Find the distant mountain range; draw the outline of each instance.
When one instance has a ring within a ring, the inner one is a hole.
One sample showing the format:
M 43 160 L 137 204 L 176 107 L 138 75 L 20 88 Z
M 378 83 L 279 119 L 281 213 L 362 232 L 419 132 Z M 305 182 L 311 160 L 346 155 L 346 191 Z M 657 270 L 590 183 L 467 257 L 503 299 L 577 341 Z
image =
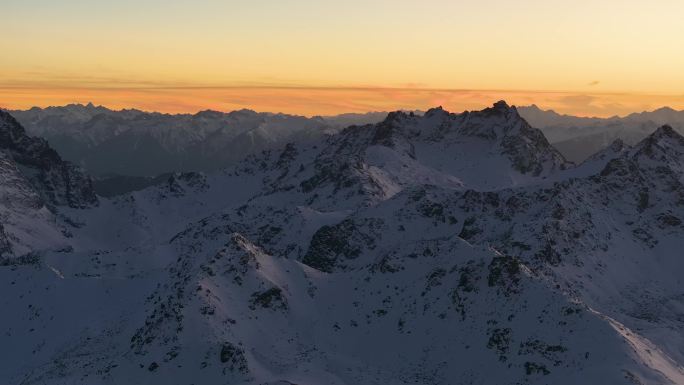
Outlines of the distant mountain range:
M 0 294 L 0 379 L 6 384 L 137 384 L 352 385 L 553 384 L 684 385 L 684 259 L 684 138 L 668 125 L 657 128 L 632 147 L 617 140 L 579 165 L 570 164 L 515 108 L 501 101 L 484 110 L 455 114 L 436 107 L 422 114 L 393 112 L 377 123 L 347 128 L 251 154 L 227 168 L 209 173 L 171 173 L 144 189 L 112 198 L 94 196 L 87 174 L 65 161 L 42 139 L 30 137 L 11 115 L 0 111 Z M 222 114 L 210 122 L 262 121 L 268 117 L 250 112 Z M 213 132 L 201 115 L 182 118 Z
M 609 145 L 616 139 L 620 139 L 628 144 L 635 144 L 659 127 L 666 124 L 684 134 L 684 111 L 679 111 L 666 107 L 650 112 L 634 113 L 624 117 L 598 118 L 591 118 L 562 115 L 550 110 L 543 110 L 535 105 L 524 107 L 518 107 L 519 113 L 534 127 L 541 129 L 550 142 L 571 161 L 580 162 Z
M 139 189 L 156 183 L 174 173 L 191 171 L 210 172 L 233 165 L 248 156 L 289 143 L 312 143 L 352 125 L 360 126 L 383 121 L 387 112 L 308 117 L 275 113 L 259 113 L 247 110 L 229 112 L 205 111 L 194 114 L 165 114 L 135 110 L 114 111 L 101 106 L 73 104 L 61 107 L 35 108 L 24 111 L 10 111 L 25 128 L 29 134 L 44 138 L 65 159 L 82 167 L 95 177 L 94 185 L 100 195 L 109 196 Z M 517 108 L 518 113 L 533 126 L 540 129 L 551 144 L 569 160 L 578 164 L 618 139 L 632 146 L 665 123 L 680 132 L 684 132 L 684 111 L 662 108 L 655 111 L 631 114 L 625 117 L 599 118 L 576 117 L 543 110 L 534 105 Z M 417 116 L 424 112 L 414 111 Z
M 338 131 L 348 125 L 373 123 L 383 119 L 388 113 L 346 114 L 335 116 L 310 118 L 276 113 L 259 113 L 249 110 L 243 110 L 226 113 L 214 111 L 204 111 L 194 114 L 172 114 L 151 113 L 135 110 L 114 111 L 101 106 L 73 104 L 62 107 L 34 108 L 24 111 L 11 111 L 12 115 L 24 126 L 29 134 L 44 138 L 66 159 L 83 167 L 95 176 L 120 175 L 124 176 L 151 177 L 170 172 L 217 170 L 229 166 L 249 155 L 290 142 L 307 142 Z

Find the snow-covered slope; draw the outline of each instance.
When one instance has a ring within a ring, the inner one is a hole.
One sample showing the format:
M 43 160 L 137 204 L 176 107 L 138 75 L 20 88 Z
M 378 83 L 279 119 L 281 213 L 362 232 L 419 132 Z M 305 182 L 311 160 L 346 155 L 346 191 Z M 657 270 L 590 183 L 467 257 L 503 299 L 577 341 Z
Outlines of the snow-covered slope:
M 0 306 L 8 310 L 0 320 L 0 379 L 9 384 L 198 384 L 684 384 L 684 297 L 680 251 L 684 245 L 684 138 L 665 126 L 634 147 L 617 145 L 576 168 L 564 161 L 538 130 L 530 128 L 513 107 L 501 102 L 488 109 L 456 115 L 436 108 L 422 116 L 394 112 L 379 124 L 350 127 L 331 137 L 265 151 L 221 172 L 172 174 L 164 183 L 84 209 L 64 207 L 50 208 L 58 225 L 69 230 L 68 249 L 60 251 L 36 245 L 31 261 L 17 261 L 0 268 Z

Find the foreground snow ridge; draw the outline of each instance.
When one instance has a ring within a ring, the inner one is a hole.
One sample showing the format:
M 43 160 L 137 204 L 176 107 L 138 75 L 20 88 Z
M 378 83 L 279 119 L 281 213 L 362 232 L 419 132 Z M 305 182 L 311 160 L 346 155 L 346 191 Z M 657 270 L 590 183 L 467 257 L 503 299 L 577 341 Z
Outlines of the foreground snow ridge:
M 348 127 L 332 135 L 283 144 L 214 174 L 177 173 L 153 187 L 111 199 L 94 197 L 88 177 L 52 152 L 44 141 L 31 139 L 8 113 L 0 114 L 0 219 L 0 307 L 0 381 L 9 384 L 519 384 L 684 384 L 684 258 L 684 137 L 665 125 L 634 146 L 616 143 L 577 166 L 569 162 L 512 107 L 501 101 L 486 110 L 454 114 L 435 107 L 421 116 L 400 112 L 391 113 L 381 123 Z

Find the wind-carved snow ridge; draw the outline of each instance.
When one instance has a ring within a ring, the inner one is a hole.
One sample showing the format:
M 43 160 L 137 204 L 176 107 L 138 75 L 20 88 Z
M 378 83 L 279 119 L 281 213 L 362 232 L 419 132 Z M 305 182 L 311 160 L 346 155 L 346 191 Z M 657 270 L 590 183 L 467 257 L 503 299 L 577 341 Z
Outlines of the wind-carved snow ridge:
M 619 322 L 592 309 L 590 310 L 597 314 L 609 322 L 609 323 L 632 347 L 635 353 L 642 362 L 654 371 L 661 374 L 666 378 L 670 380 L 672 384 L 679 384 L 684 383 L 684 368 L 664 353 L 655 345 L 652 342 L 629 329 Z
M 377 124 L 348 127 L 333 135 L 265 150 L 216 173 L 174 173 L 148 189 L 87 205 L 46 204 L 46 195 L 12 154 L 26 149 L 0 150 L 0 170 L 4 175 L 0 248 L 4 252 L 0 265 L 0 304 L 6 311 L 0 319 L 0 380 L 21 384 L 220 383 L 243 384 L 681 384 L 684 359 L 684 292 L 681 275 L 684 264 L 679 252 L 684 246 L 684 138 L 666 126 L 632 146 L 616 143 L 576 167 L 567 161 L 511 107 L 501 101 L 486 110 L 453 114 L 436 107 L 421 115 L 396 111 Z

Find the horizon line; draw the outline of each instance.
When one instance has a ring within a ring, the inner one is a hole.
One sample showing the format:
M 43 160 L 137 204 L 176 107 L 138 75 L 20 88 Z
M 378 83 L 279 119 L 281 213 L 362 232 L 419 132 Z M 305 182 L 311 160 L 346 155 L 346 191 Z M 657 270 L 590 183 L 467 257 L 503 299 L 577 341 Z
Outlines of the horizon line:
M 253 85 L 187 85 L 127 86 L 62 86 L 53 85 L 46 87 L 15 84 L 9 87 L 0 85 L 0 105 L 9 110 L 25 110 L 34 107 L 42 108 L 91 103 L 113 110 L 132 109 L 170 114 L 191 114 L 206 110 L 229 111 L 244 109 L 304 116 L 332 116 L 347 113 L 385 112 L 401 110 L 426 110 L 439 105 L 450 111 L 471 111 L 484 108 L 499 100 L 506 100 L 510 105 L 523 106 L 535 105 L 544 110 L 572 116 L 602 119 L 627 116 L 633 113 L 647 112 L 667 107 L 677 110 L 684 110 L 684 95 L 618 91 L 594 91 L 590 92 L 553 90 L 532 90 L 418 87 L 358 86 Z
M 148 110 L 135 107 L 126 107 L 118 108 L 96 103 L 90 102 L 76 102 L 58 105 L 46 105 L 42 106 L 36 105 L 26 108 L 7 108 L 0 106 L 0 110 L 11 111 L 28 111 L 32 109 L 36 109 L 63 108 L 71 106 L 75 106 L 88 107 L 89 104 L 94 108 L 103 108 L 113 112 L 136 111 L 149 114 L 157 114 L 174 116 L 179 115 L 196 115 L 200 113 L 209 111 L 227 114 L 247 110 L 259 114 L 278 114 L 310 118 L 319 117 L 334 117 L 349 114 L 360 115 L 378 113 L 388 113 L 402 111 L 419 112 L 423 113 L 433 108 L 441 108 L 450 113 L 458 114 L 475 110 L 465 110 L 458 112 L 439 106 L 435 106 L 426 110 L 418 108 L 410 109 L 370 110 L 362 112 L 342 112 L 330 115 L 321 114 L 315 115 L 311 115 L 281 112 L 282 111 L 260 110 L 249 108 L 240 108 L 229 110 L 219 110 L 210 108 L 200 109 L 193 112 L 166 112 L 154 110 Z M 650 110 L 634 111 L 625 115 L 616 115 L 604 117 L 594 116 L 585 116 L 561 113 L 551 108 L 544 108 L 534 103 L 533 104 L 521 105 L 510 104 L 504 99 L 498 100 L 503 101 L 511 107 L 518 108 L 528 108 L 535 107 L 544 112 L 555 113 L 563 116 L 592 119 L 600 119 L 605 120 L 615 118 L 625 118 L 632 114 L 647 113 L 652 113 L 662 109 L 670 109 L 676 112 L 680 112 L 684 113 L 684 109 L 679 110 L 666 105 Z M 498 101 L 494 101 L 492 105 Z

